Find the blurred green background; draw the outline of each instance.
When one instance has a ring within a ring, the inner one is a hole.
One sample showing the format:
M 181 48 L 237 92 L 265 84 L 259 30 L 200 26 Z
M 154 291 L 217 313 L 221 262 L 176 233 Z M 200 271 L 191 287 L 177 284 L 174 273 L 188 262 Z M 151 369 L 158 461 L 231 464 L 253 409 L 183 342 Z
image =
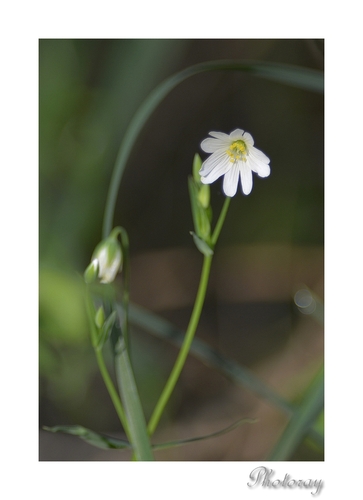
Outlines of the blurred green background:
M 151 116 L 134 147 L 121 183 L 114 222 L 128 230 L 131 253 L 131 300 L 185 329 L 194 300 L 202 260 L 188 232 L 193 229 L 187 183 L 195 152 L 206 158 L 199 145 L 212 129 L 228 133 L 238 127 L 252 133 L 256 146 L 271 158 L 271 176 L 265 180 L 254 176 L 254 189 L 248 198 L 239 191 L 232 203 L 216 251 L 206 303 L 197 335 L 225 355 L 251 369 L 265 384 L 290 401 L 299 401 L 323 361 L 323 326 L 311 315 L 302 314 L 293 302 L 294 293 L 305 285 L 323 300 L 324 95 L 258 78 L 246 73 L 217 71 L 196 75 L 174 89 Z M 122 435 L 117 417 L 99 375 L 89 339 L 82 294 L 82 274 L 102 233 L 102 223 L 109 182 L 120 143 L 133 114 L 155 86 L 172 74 L 198 62 L 227 59 L 256 60 L 291 64 L 323 71 L 323 40 L 285 39 L 187 39 L 183 40 L 153 39 L 45 39 L 39 41 L 39 151 L 40 167 L 39 302 L 40 425 L 79 424 L 100 432 Z M 159 460 L 263 460 L 276 443 L 287 422 L 286 415 L 243 387 L 236 385 L 191 357 L 188 361 L 155 440 L 181 439 L 217 431 L 244 416 L 259 417 L 259 423 L 241 428 L 224 437 L 159 453 Z M 176 349 L 139 328 L 132 328 L 133 364 L 145 412 L 149 416 L 175 359 Z M 70 436 L 50 434 L 40 430 L 40 460 L 128 460 L 127 452 L 103 452 Z M 295 452 L 290 460 L 322 460 L 322 452 L 305 441 Z M 218 214 L 224 198 L 219 180 L 211 186 L 213 213 Z

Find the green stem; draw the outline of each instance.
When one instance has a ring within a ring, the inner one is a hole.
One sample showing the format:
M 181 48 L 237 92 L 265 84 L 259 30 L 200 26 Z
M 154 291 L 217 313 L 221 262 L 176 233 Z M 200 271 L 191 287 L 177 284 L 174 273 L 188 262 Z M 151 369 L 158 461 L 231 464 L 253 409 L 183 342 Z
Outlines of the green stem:
M 126 348 L 128 352 L 129 358 L 131 358 L 130 346 L 129 329 L 129 300 L 130 294 L 129 290 L 130 286 L 130 265 L 129 244 L 129 240 L 128 235 L 125 229 L 121 227 L 120 230 L 120 236 L 121 240 L 124 259 L 123 280 L 123 293 L 122 291 L 123 298 L 124 318 L 122 332 L 125 343 Z
M 174 389 L 185 363 L 187 357 L 197 328 L 204 303 L 208 283 L 213 255 L 204 256 L 202 271 L 197 294 L 189 324 L 185 335 L 184 340 L 173 368 L 165 386 L 153 412 L 148 425 L 148 432 L 150 436 L 154 433 L 169 399 Z M 217 241 L 227 213 L 230 202 L 230 198 L 227 197 L 224 203 L 211 240 L 214 246 Z
M 107 369 L 102 352 L 97 346 L 97 333 L 93 318 L 95 314 L 93 303 L 87 287 L 86 292 L 86 304 L 87 312 L 90 328 L 91 339 L 99 369 L 104 382 L 121 423 L 128 437 L 128 423 L 126 417 L 120 398 Z
M 130 440 L 128 429 L 128 424 L 124 410 L 117 391 L 113 383 L 108 371 L 101 351 L 96 349 L 95 348 L 95 353 L 99 369 L 104 382 L 107 389 L 120 421 L 124 429 L 126 434 Z
M 214 247 L 217 241 L 223 225 L 225 218 L 227 214 L 231 199 L 230 197 L 226 197 L 219 218 L 217 222 L 211 239 L 211 243 L 213 247 Z
M 203 266 L 198 290 L 196 299 L 193 310 L 183 343 L 171 373 L 148 424 L 148 429 L 149 435 L 153 434 L 158 424 L 167 403 L 171 395 L 179 377 L 189 352 L 192 341 L 197 327 L 204 302 L 208 281 L 212 259 L 212 256 L 204 256 Z

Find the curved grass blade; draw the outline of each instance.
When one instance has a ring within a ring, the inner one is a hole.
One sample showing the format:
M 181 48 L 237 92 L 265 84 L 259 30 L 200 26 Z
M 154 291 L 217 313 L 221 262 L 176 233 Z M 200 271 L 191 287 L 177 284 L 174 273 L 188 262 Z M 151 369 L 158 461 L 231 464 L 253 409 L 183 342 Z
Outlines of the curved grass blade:
M 54 433 L 59 432 L 73 435 L 79 437 L 87 443 L 102 449 L 132 449 L 131 444 L 127 441 L 110 437 L 102 434 L 97 433 L 79 425 L 62 426 L 48 427 L 44 426 L 43 429 Z M 221 436 L 235 429 L 241 425 L 247 423 L 255 423 L 258 419 L 248 418 L 243 418 L 223 429 L 210 434 L 191 438 L 152 445 L 152 450 L 160 450 L 182 446 L 195 442 Z
M 296 448 L 306 435 L 308 431 L 315 423 L 324 406 L 324 371 L 322 368 L 313 382 L 305 397 L 291 418 L 283 434 L 268 459 L 272 461 L 285 461 L 289 459 Z
M 219 431 L 210 434 L 197 437 L 174 441 L 158 444 L 153 445 L 153 450 L 160 450 L 169 448 L 182 446 L 194 442 L 205 440 L 223 435 L 235 429 L 241 425 L 245 423 L 253 423 L 257 422 L 257 419 L 249 418 L 243 418 L 234 423 L 227 427 Z
M 194 338 L 190 352 L 204 363 L 219 370 L 226 376 L 233 381 L 242 384 L 253 392 L 266 399 L 287 413 L 292 414 L 294 410 L 293 406 L 270 389 L 264 384 L 248 370 L 232 360 L 225 357 L 200 339 Z M 138 326 L 158 337 L 166 340 L 179 347 L 184 339 L 184 332 L 166 320 L 134 304 L 130 304 L 130 320 L 133 324 Z
M 264 399 L 278 408 L 289 416 L 294 415 L 297 410 L 295 406 L 290 403 L 276 393 L 259 380 L 254 374 L 234 361 L 227 358 L 222 355 L 200 339 L 194 338 L 191 346 L 190 353 L 205 364 L 220 371 L 225 376 L 235 383 L 243 386 Z M 171 323 L 157 315 L 134 304 L 130 304 L 130 322 L 159 338 L 163 339 L 179 347 L 182 343 L 184 336 L 184 332 L 177 328 Z M 323 442 L 323 437 L 317 430 L 311 427 L 308 431 L 309 437 L 321 447 Z M 121 307 L 116 305 L 117 308 Z
M 320 93 L 323 93 L 324 89 L 324 81 L 323 74 L 320 70 L 315 70 L 293 66 L 269 63 L 265 64 L 256 65 L 252 68 L 251 73 L 257 76 L 295 87 Z
M 127 441 L 117 439 L 99 434 L 84 427 L 79 425 L 58 425 L 60 426 L 48 427 L 44 426 L 43 429 L 51 432 L 55 433 L 59 432 L 69 434 L 79 437 L 87 443 L 102 449 L 131 449 L 131 444 Z
M 115 206 L 121 180 L 128 158 L 139 134 L 146 122 L 158 105 L 170 91 L 180 83 L 190 77 L 203 72 L 228 70 L 237 71 L 243 71 L 252 75 L 316 92 L 323 92 L 324 84 L 322 72 L 310 69 L 276 63 L 271 63 L 248 61 L 212 61 L 191 66 L 171 76 L 156 87 L 142 104 L 132 119 L 120 145 L 113 172 L 107 197 L 103 225 L 103 238 L 107 237 L 111 231 Z

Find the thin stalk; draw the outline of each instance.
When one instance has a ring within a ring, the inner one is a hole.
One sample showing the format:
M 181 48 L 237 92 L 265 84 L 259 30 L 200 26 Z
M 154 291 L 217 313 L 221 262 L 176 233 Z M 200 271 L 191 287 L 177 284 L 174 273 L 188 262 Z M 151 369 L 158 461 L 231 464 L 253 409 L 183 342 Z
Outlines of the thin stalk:
M 209 277 L 211 264 L 212 260 L 212 256 L 204 256 L 203 266 L 198 290 L 194 306 L 188 327 L 186 332 L 185 337 L 172 371 L 150 419 L 148 426 L 149 435 L 153 434 L 159 422 L 166 405 L 174 389 L 184 365 L 189 352 L 190 348 L 199 320 L 202 311 Z
M 230 197 L 226 197 L 218 220 L 215 227 L 211 240 L 212 247 L 214 247 L 217 241 L 223 225 L 225 218 L 227 214 L 231 199 Z
M 89 321 L 91 338 L 92 345 L 94 349 L 98 366 L 102 377 L 115 409 L 121 423 L 128 437 L 128 424 L 125 413 L 120 398 L 107 369 L 102 352 L 97 346 L 97 333 L 93 319 L 94 317 L 94 309 L 92 301 L 87 289 L 86 296 L 86 301 L 87 313 Z
M 128 423 L 126 417 L 122 404 L 117 391 L 113 383 L 108 371 L 101 351 L 96 349 L 95 348 L 95 353 L 99 369 L 104 382 L 107 389 L 120 421 L 129 439 Z
M 196 298 L 193 309 L 183 342 L 174 366 L 153 412 L 147 427 L 149 435 L 152 435 L 155 431 L 165 408 L 174 389 L 189 353 L 192 342 L 197 328 L 204 303 L 208 283 L 213 255 L 205 255 L 204 257 L 200 280 Z M 217 241 L 227 213 L 230 202 L 230 198 L 226 197 L 224 204 L 211 239 L 214 247 Z
M 129 327 L 129 301 L 130 295 L 129 291 L 130 285 L 130 266 L 129 245 L 129 241 L 127 232 L 124 228 L 120 228 L 120 235 L 122 246 L 124 259 L 123 280 L 123 293 L 122 291 L 124 314 L 122 332 L 125 343 L 126 348 L 128 352 L 129 358 L 131 358 L 130 348 Z

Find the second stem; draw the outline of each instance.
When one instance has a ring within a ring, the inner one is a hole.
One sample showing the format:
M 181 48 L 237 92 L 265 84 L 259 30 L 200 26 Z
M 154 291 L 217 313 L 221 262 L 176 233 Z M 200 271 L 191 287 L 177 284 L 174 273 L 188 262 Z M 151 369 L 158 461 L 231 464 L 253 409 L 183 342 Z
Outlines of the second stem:
M 200 316 L 203 308 L 208 282 L 213 255 L 204 255 L 203 265 L 197 294 L 189 324 L 185 335 L 184 340 L 173 368 L 161 395 L 152 414 L 147 429 L 150 436 L 154 433 L 169 399 L 174 389 L 184 365 L 190 349 L 199 321 Z M 213 249 L 217 241 L 225 219 L 230 204 L 231 198 L 227 196 L 223 206 L 211 239 Z
M 172 393 L 182 370 L 190 349 L 199 320 L 203 306 L 206 292 L 212 259 L 212 256 L 204 256 L 202 272 L 196 299 L 193 310 L 183 343 L 171 373 L 152 415 L 149 422 L 148 427 L 149 436 L 153 434 L 158 424 L 164 409 Z

